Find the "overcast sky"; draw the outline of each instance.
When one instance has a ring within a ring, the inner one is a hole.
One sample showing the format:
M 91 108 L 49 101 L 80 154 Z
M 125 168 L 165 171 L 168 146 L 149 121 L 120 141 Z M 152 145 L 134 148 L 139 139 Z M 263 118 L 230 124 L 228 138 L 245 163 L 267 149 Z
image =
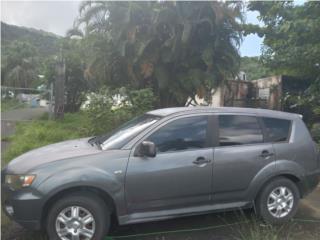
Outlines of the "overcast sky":
M 15 25 L 35 28 L 54 33 L 63 36 L 68 29 L 72 28 L 73 22 L 78 14 L 78 9 L 79 1 L 1 1 L 1 21 Z M 242 56 L 259 56 L 262 42 L 262 39 L 255 35 L 250 35 L 245 37 L 240 50 Z M 253 23 L 258 23 L 257 14 L 253 12 L 248 12 L 247 17 L 247 21 Z

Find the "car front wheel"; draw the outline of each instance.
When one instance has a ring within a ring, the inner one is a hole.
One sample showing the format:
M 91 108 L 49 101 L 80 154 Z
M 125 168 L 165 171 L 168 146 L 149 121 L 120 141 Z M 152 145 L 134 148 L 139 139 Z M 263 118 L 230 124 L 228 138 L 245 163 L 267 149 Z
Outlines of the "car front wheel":
M 110 223 L 110 214 L 106 205 L 100 198 L 94 195 L 87 194 L 75 194 L 66 196 L 56 202 L 52 207 L 49 212 L 47 220 L 47 232 L 49 236 L 49 239 L 58 240 L 99 240 L 104 238 L 108 230 Z
M 265 186 L 262 190 L 257 199 L 256 204 L 256 209 L 258 214 L 262 217 L 265 222 L 273 224 L 282 223 L 287 221 L 292 218 L 295 214 L 297 210 L 299 199 L 299 191 L 295 183 L 290 180 L 286 178 L 277 178 Z

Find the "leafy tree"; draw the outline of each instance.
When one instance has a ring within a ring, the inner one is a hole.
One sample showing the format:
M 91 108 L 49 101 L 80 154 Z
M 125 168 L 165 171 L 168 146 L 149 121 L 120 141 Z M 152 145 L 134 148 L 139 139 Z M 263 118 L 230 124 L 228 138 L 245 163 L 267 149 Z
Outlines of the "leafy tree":
M 96 82 L 102 81 L 109 86 L 116 87 L 125 85 L 135 89 L 151 87 L 158 100 L 158 107 L 184 105 L 187 99 L 196 95 L 206 96 L 215 87 L 223 81 L 237 74 L 239 65 L 239 55 L 237 49 L 241 39 L 240 23 L 242 19 L 242 3 L 204 2 L 96 2 L 86 1 L 80 5 L 80 15 L 76 23 L 77 28 L 70 31 L 69 35 L 79 35 L 86 41 L 91 51 L 97 53 L 91 58 L 87 71 L 91 78 Z
M 301 77 L 301 79 L 309 79 L 312 83 L 308 89 L 300 95 L 291 95 L 287 93 L 284 100 L 292 105 L 293 110 L 302 109 L 312 110 L 314 114 L 311 119 L 309 124 L 320 120 L 320 113 L 319 109 L 320 101 L 320 36 L 319 28 L 320 24 L 320 2 L 313 2 L 309 1 L 301 5 L 294 5 L 293 2 L 250 2 L 248 6 L 250 10 L 260 12 L 259 18 L 263 21 L 264 25 L 263 27 L 252 25 L 247 25 L 246 28 L 247 33 L 257 33 L 261 36 L 264 36 L 264 46 L 262 60 L 266 65 L 274 71 L 280 74 L 284 74 Z
M 66 101 L 64 110 L 67 112 L 75 112 L 79 110 L 81 105 L 85 99 L 85 92 L 87 92 L 88 88 L 87 80 L 85 76 L 85 72 L 86 66 L 84 60 L 84 54 L 82 44 L 79 40 L 73 39 L 62 39 L 60 43 L 62 56 L 64 60 L 65 64 L 65 95 Z M 44 64 L 44 73 L 49 85 L 55 82 L 57 75 L 57 62 L 58 56 L 52 56 L 47 58 Z
M 246 29 L 248 33 L 257 33 L 261 36 L 264 36 L 264 46 L 262 58 L 263 62 L 272 69 L 277 71 L 282 74 L 307 77 L 315 79 L 320 77 L 320 36 L 319 32 L 320 20 L 320 2 L 311 2 L 311 1 L 299 6 L 294 5 L 293 2 L 249 2 L 249 10 L 256 11 L 260 13 L 259 17 L 263 22 L 265 26 L 261 27 L 254 25 L 247 25 Z
M 261 78 L 267 77 L 273 74 L 273 72 L 268 68 L 264 65 L 260 58 L 261 57 L 241 57 L 240 70 L 245 72 L 247 77 L 247 80 L 253 80 Z
M 87 82 L 85 76 L 85 69 L 84 54 L 82 48 L 81 42 L 79 40 L 75 40 L 65 39 L 63 42 L 63 57 L 65 60 L 66 71 L 65 78 L 65 85 L 66 99 L 65 112 L 74 112 L 79 110 L 81 105 L 85 99 L 84 93 L 87 91 Z

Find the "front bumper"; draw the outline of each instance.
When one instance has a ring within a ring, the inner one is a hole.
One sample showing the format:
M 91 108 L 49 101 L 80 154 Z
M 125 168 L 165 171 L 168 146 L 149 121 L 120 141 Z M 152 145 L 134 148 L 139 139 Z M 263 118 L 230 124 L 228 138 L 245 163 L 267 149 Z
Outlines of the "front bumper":
M 41 230 L 42 202 L 41 197 L 39 193 L 31 188 L 27 188 L 19 190 L 13 190 L 8 186 L 2 183 L 1 190 L 2 188 L 1 200 L 2 208 L 5 213 L 8 217 L 21 225 L 26 228 L 32 230 Z

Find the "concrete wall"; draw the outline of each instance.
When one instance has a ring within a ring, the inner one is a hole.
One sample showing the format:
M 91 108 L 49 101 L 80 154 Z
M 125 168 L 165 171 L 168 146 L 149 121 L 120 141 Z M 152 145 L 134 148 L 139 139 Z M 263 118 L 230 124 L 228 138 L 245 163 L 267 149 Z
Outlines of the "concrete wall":
M 267 107 L 268 109 L 281 110 L 282 108 L 281 102 L 282 90 L 282 76 L 272 76 L 270 77 L 264 78 L 251 81 L 255 90 L 255 98 L 258 99 L 265 99 L 267 103 Z
M 195 97 L 197 103 L 191 103 L 194 105 L 209 105 L 215 107 L 227 106 L 244 107 L 248 107 L 265 108 L 277 110 L 282 110 L 281 98 L 282 94 L 282 76 L 270 76 L 272 77 L 263 78 L 255 80 L 250 81 L 236 80 L 230 80 L 225 82 L 217 89 L 212 91 L 212 97 L 210 105 L 202 98 L 198 96 Z
M 191 104 L 194 105 L 207 106 L 218 107 L 223 106 L 223 97 L 222 93 L 223 91 L 222 87 L 218 87 L 217 89 L 213 89 L 212 92 L 212 96 L 210 105 L 204 98 L 200 98 L 197 94 L 195 97 L 196 102 L 192 101 Z M 187 102 L 191 101 L 190 100 L 189 98 Z

